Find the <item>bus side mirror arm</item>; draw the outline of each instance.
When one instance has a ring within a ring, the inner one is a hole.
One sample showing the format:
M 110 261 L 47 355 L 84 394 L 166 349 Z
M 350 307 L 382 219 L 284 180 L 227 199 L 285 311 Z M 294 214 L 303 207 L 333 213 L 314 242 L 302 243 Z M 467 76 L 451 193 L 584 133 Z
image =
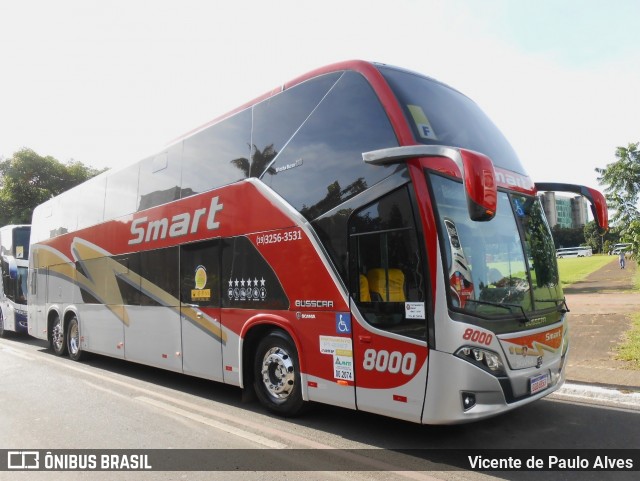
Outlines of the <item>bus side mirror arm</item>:
M 543 182 L 535 184 L 537 191 L 551 191 L 575 193 L 583 196 L 589 201 L 594 218 L 602 231 L 608 231 L 608 210 L 605 197 L 599 191 L 585 186 L 565 183 Z
M 413 145 L 382 149 L 363 153 L 363 161 L 368 164 L 381 166 L 400 163 L 413 158 L 444 157 L 453 161 L 460 171 L 465 188 L 469 218 L 474 221 L 489 221 L 495 216 L 497 205 L 497 184 L 493 162 L 485 155 L 465 149 L 436 145 Z

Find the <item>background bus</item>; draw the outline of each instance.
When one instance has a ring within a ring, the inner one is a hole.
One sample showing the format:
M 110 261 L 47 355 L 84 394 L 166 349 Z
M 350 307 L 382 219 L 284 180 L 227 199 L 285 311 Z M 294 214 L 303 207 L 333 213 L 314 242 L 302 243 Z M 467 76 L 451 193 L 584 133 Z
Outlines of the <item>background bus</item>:
M 0 228 L 0 337 L 4 335 L 4 331 L 13 331 L 19 333 L 27 333 L 27 311 L 26 307 L 27 295 L 27 280 L 29 249 L 30 225 L 8 225 Z
M 562 248 L 556 249 L 556 258 L 581 257 L 585 257 L 592 256 L 592 248 L 588 246 L 579 246 L 581 247 Z
M 185 136 L 166 149 L 122 170 L 106 172 L 37 207 L 33 213 L 29 297 L 29 334 L 49 341 L 55 353 L 78 360 L 85 350 L 252 389 L 269 411 L 295 416 L 309 400 L 425 423 L 466 422 L 510 410 L 551 393 L 562 385 L 568 342 L 566 335 L 566 307 L 558 275 L 553 243 L 536 190 L 577 191 L 594 202 L 601 225 L 606 225 L 606 205 L 600 193 L 583 187 L 563 184 L 533 184 L 506 139 L 469 98 L 431 78 L 385 65 L 356 61 L 327 66 L 299 78 Z
M 609 255 L 618 255 L 622 252 L 628 252 L 632 249 L 632 244 L 630 243 L 619 243 L 615 244 L 610 248 Z

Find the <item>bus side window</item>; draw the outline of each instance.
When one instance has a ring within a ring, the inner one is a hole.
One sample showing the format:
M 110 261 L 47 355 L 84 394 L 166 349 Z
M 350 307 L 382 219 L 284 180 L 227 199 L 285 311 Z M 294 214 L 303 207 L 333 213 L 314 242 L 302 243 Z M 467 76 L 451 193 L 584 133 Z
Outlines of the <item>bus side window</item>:
M 361 302 L 371 302 L 371 295 L 369 286 L 368 279 L 365 275 L 359 273 L 359 295 L 358 300 Z
M 222 293 L 221 304 L 223 308 L 256 309 L 290 309 L 289 300 L 274 270 L 246 236 L 239 236 L 231 238 L 225 238 L 221 240 L 222 269 L 221 276 L 221 285 Z
M 181 190 L 180 197 L 184 198 L 244 179 L 249 176 L 250 166 L 248 158 L 251 153 L 251 131 L 252 113 L 251 109 L 246 109 L 185 139 L 183 143 L 182 160 Z
M 180 198 L 181 161 L 182 151 L 182 143 L 178 143 L 171 147 L 167 150 L 144 160 L 140 164 L 138 192 L 138 211 L 143 210 L 163 204 Z
M 426 314 L 426 294 L 420 249 L 408 190 L 404 187 L 389 194 L 354 213 L 349 220 L 351 289 L 352 297 L 366 321 L 377 328 L 420 339 L 426 339 L 426 319 L 417 319 L 407 316 L 407 305 L 421 304 Z
M 219 239 L 204 241 L 180 246 L 180 278 L 181 304 L 194 305 L 202 307 L 220 307 L 220 264 Z
M 262 102 L 253 107 L 253 122 L 252 139 L 253 149 L 251 153 L 249 177 L 260 177 L 266 174 L 275 175 L 275 170 L 271 165 L 279 153 L 310 116 L 316 107 L 339 78 L 341 73 L 332 73 L 305 81 L 301 84 L 285 90 L 281 93 Z
M 139 175 L 140 165 L 137 163 L 120 170 L 109 173 L 106 179 L 106 187 L 104 211 L 104 219 L 109 220 L 136 212 L 138 204 L 138 193 Z
M 313 220 L 392 174 L 398 166 L 373 166 L 362 162 L 362 152 L 399 145 L 384 109 L 372 88 L 362 76 L 354 72 L 345 72 L 279 153 L 273 164 L 274 175 L 265 175 L 262 180 L 283 197 L 308 220 Z

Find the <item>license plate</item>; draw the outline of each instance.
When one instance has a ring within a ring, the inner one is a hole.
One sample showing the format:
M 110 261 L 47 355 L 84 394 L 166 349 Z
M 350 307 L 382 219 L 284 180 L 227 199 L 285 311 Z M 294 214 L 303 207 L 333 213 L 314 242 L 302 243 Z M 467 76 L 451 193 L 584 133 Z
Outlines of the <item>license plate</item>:
M 537 393 L 547 388 L 549 384 L 549 375 L 546 373 L 534 377 L 530 379 L 530 390 L 531 394 Z

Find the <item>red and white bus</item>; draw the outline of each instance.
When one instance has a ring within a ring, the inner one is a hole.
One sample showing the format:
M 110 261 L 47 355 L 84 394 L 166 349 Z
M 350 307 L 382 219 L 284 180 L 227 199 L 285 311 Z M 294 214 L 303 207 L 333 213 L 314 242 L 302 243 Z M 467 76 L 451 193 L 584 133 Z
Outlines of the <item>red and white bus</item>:
M 84 352 L 100 353 L 251 389 L 270 411 L 293 416 L 310 400 L 422 423 L 459 423 L 492 416 L 540 398 L 561 387 L 568 348 L 566 306 L 558 278 L 554 246 L 536 191 L 558 189 L 581 193 L 591 199 L 599 223 L 605 228 L 608 216 L 602 194 L 577 185 L 533 184 L 507 141 L 474 102 L 453 89 L 427 77 L 385 65 L 350 60 L 313 71 L 180 138 L 163 151 L 126 168 L 105 173 L 37 207 L 33 215 L 28 312 L 30 335 L 49 340 L 55 353 L 78 360 Z

